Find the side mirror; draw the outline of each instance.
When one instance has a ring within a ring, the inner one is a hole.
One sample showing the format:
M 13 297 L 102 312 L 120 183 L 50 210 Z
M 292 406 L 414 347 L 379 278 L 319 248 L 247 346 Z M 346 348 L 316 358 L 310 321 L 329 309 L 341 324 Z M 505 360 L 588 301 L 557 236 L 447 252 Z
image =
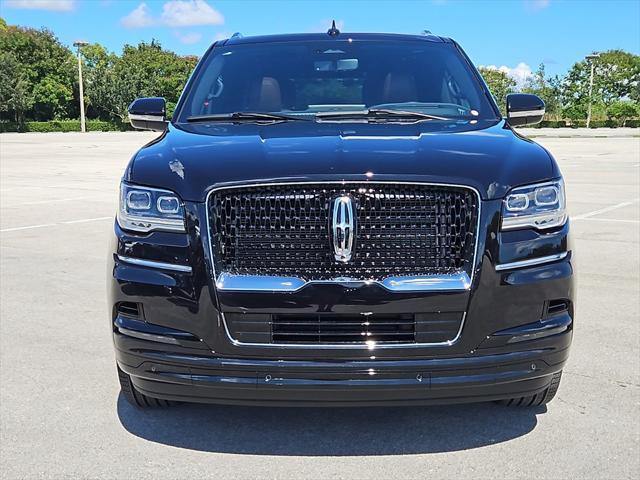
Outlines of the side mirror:
M 166 103 L 164 98 L 158 97 L 147 97 L 145 98 L 139 98 L 133 101 L 128 108 L 128 114 L 131 125 L 136 129 L 140 129 L 158 131 L 164 131 L 167 125 L 166 114 Z
M 515 126 L 529 125 L 538 123 L 542 121 L 545 111 L 545 105 L 543 100 L 536 95 L 530 94 L 509 94 L 506 99 L 507 109 L 507 118 L 510 125 Z

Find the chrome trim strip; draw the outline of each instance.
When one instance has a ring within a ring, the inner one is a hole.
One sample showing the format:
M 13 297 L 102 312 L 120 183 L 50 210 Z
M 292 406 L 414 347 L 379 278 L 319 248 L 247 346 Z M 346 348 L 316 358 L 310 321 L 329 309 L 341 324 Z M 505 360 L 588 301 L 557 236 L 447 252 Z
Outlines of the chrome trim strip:
M 238 341 L 232 337 L 228 329 L 224 313 L 220 312 L 227 337 L 234 346 L 248 346 L 262 348 L 285 348 L 318 349 L 343 349 L 366 350 L 391 349 L 420 348 L 425 347 L 446 346 L 450 346 L 454 344 L 460 339 L 466 318 L 466 312 L 463 313 L 459 328 L 454 338 L 450 340 L 442 342 L 424 343 L 407 343 L 389 344 L 385 343 L 379 344 L 373 341 L 362 344 L 297 344 L 275 343 L 251 343 Z
M 537 230 L 544 230 L 552 228 L 561 227 L 565 225 L 569 219 L 569 217 L 564 210 L 557 209 L 559 210 L 551 210 L 538 214 L 515 217 L 502 217 L 501 229 L 504 231 L 509 231 L 527 228 L 533 228 Z M 555 215 L 556 220 L 543 225 L 537 224 L 534 222 L 537 220 L 544 219 Z
M 157 115 L 139 114 L 129 114 L 128 116 L 130 120 L 143 121 L 160 122 L 164 122 L 166 121 L 164 116 Z
M 502 264 L 498 264 L 494 267 L 496 271 L 501 271 L 519 268 L 534 266 L 538 265 L 552 262 L 564 259 L 568 254 L 570 252 L 562 252 L 562 253 L 541 257 L 525 260 Z
M 305 286 L 308 282 L 296 277 L 255 276 L 245 275 L 235 275 L 224 273 L 217 278 L 216 286 L 217 290 L 230 291 L 279 292 L 293 292 L 298 290 Z
M 122 334 L 136 338 L 158 342 L 179 345 L 179 342 L 174 338 L 161 335 L 147 333 L 145 332 L 140 332 L 121 327 L 118 327 L 118 331 Z
M 534 116 L 542 116 L 546 113 L 544 108 L 542 109 L 531 110 L 521 111 L 517 111 L 509 112 L 508 117 L 511 118 L 527 117 Z
M 211 237 L 210 218 L 209 212 L 210 198 L 215 192 L 223 190 L 292 185 L 334 184 L 370 184 L 413 185 L 443 187 L 462 188 L 470 190 L 476 194 L 478 205 L 474 251 L 471 274 L 456 280 L 458 286 L 454 289 L 454 282 L 447 278 L 440 281 L 435 280 L 437 276 L 413 277 L 407 277 L 410 281 L 406 283 L 402 279 L 406 277 L 391 277 L 379 283 L 389 290 L 395 292 L 445 290 L 469 290 L 474 278 L 478 256 L 478 249 L 480 234 L 480 223 L 482 215 L 482 198 L 477 188 L 467 185 L 425 182 L 391 181 L 357 180 L 344 180 L 340 181 L 313 181 L 252 183 L 228 185 L 212 188 L 207 194 L 205 201 L 207 236 L 211 266 L 215 283 L 217 288 L 222 278 L 222 289 L 231 290 L 229 287 L 230 275 L 223 272 L 218 276 L 215 271 L 213 245 Z M 421 283 L 416 278 L 425 279 L 427 283 L 423 283 L 421 288 L 417 289 L 408 288 L 409 284 L 415 287 L 417 283 Z M 302 280 L 297 278 L 275 277 L 266 278 L 276 278 L 285 282 Z M 255 291 L 290 291 L 281 289 L 286 285 L 281 284 L 278 289 L 272 290 L 270 285 L 266 290 L 253 290 Z M 327 282 L 338 283 L 344 283 L 345 279 L 338 278 Z M 356 280 L 360 283 L 364 283 L 368 280 Z M 346 279 L 350 282 L 356 281 L 353 279 Z M 312 281 L 307 283 L 316 283 L 319 281 Z M 392 285 L 389 281 L 396 282 Z M 258 278 L 263 276 L 253 276 Z
M 466 272 L 456 274 L 425 276 L 404 276 L 388 277 L 382 281 L 370 280 L 362 280 L 350 278 L 337 278 L 325 280 L 313 280 L 309 281 L 296 277 L 237 275 L 222 273 L 216 282 L 216 288 L 221 291 L 250 292 L 296 292 L 308 285 L 321 284 L 338 284 L 350 287 L 374 284 L 378 285 L 392 292 L 411 292 L 434 291 L 467 290 L 471 287 L 471 280 Z
M 192 273 L 192 267 L 186 265 L 174 264 L 149 260 L 142 259 L 138 258 L 117 255 L 118 260 L 127 263 L 139 266 L 169 270 L 188 273 Z
M 409 292 L 432 291 L 455 290 L 469 290 L 471 285 L 471 280 L 466 272 L 462 272 L 455 274 L 411 277 L 405 276 L 393 277 L 389 277 L 381 282 L 382 286 L 394 292 Z

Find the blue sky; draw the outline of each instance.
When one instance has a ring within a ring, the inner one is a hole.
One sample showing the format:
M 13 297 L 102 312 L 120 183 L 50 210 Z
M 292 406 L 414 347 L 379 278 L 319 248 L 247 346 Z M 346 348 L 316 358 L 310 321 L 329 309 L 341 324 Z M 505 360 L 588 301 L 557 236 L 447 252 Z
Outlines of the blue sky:
M 101 43 L 111 50 L 119 52 L 124 44 L 157 39 L 166 47 L 179 53 L 201 55 L 212 41 L 239 31 L 246 35 L 292 32 L 325 31 L 334 17 L 342 31 L 418 33 L 427 28 L 434 33 L 452 37 L 459 41 L 475 64 L 502 67 L 517 79 L 544 61 L 550 74 L 564 73 L 573 63 L 592 51 L 620 48 L 640 54 L 640 0 L 417 0 L 413 1 L 353 0 L 294 0 L 284 1 L 250 0 L 0 0 L 0 15 L 10 24 L 49 28 L 67 45 L 78 39 Z

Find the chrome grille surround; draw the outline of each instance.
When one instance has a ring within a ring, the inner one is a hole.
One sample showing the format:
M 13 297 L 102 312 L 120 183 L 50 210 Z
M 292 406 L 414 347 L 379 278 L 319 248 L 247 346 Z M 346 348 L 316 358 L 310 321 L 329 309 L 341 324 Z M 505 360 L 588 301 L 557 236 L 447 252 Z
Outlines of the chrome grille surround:
M 342 181 L 338 182 L 290 182 L 225 186 L 212 189 L 207 196 L 207 219 L 217 289 L 235 291 L 296 291 L 311 283 L 327 282 L 353 284 L 376 283 L 391 291 L 468 290 L 471 284 L 477 251 L 481 201 L 479 192 L 472 187 L 461 185 L 411 182 Z M 329 223 L 330 203 L 342 195 L 355 193 L 358 208 L 358 225 L 354 260 L 347 265 L 334 261 Z M 277 215 L 266 205 L 258 203 L 266 196 L 271 195 L 268 200 L 275 203 Z M 289 209 L 300 213 L 292 219 L 283 213 L 282 202 Z M 387 207 L 400 212 L 397 218 L 382 215 Z M 382 254 L 375 251 L 377 241 L 391 243 L 391 247 L 382 244 Z M 407 251 L 402 242 L 419 255 L 414 255 L 406 261 Z M 438 203 L 437 195 L 448 195 L 448 203 Z M 234 263 L 238 251 L 249 254 Z M 245 200 L 233 196 L 234 191 L 246 194 Z M 385 231 L 385 221 L 396 222 Z M 451 215 L 460 222 L 447 222 Z M 263 262 L 259 269 L 251 261 Z M 373 264 L 367 264 L 374 253 Z M 295 247 L 291 255 L 287 247 Z M 307 264 L 299 265 L 300 260 L 306 260 Z M 225 257 L 231 251 L 231 259 Z M 233 233 L 228 235 L 225 228 Z

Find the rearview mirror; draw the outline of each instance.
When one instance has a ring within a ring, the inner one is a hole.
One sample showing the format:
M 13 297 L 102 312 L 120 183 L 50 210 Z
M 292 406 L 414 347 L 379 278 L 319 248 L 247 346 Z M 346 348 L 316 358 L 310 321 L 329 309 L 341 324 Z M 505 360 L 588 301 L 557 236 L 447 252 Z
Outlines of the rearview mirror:
M 128 108 L 129 119 L 131 124 L 134 128 L 139 129 L 158 131 L 164 131 L 167 125 L 166 114 L 166 103 L 164 98 L 158 97 L 147 97 L 135 99 Z
M 359 63 L 357 58 L 344 58 L 346 59 L 323 60 L 318 60 L 314 61 L 314 71 L 351 71 L 357 69 Z
M 542 121 L 545 111 L 545 105 L 543 100 L 536 95 L 530 94 L 509 94 L 506 99 L 507 109 L 507 118 L 510 125 L 515 126 L 529 125 L 538 123 Z

